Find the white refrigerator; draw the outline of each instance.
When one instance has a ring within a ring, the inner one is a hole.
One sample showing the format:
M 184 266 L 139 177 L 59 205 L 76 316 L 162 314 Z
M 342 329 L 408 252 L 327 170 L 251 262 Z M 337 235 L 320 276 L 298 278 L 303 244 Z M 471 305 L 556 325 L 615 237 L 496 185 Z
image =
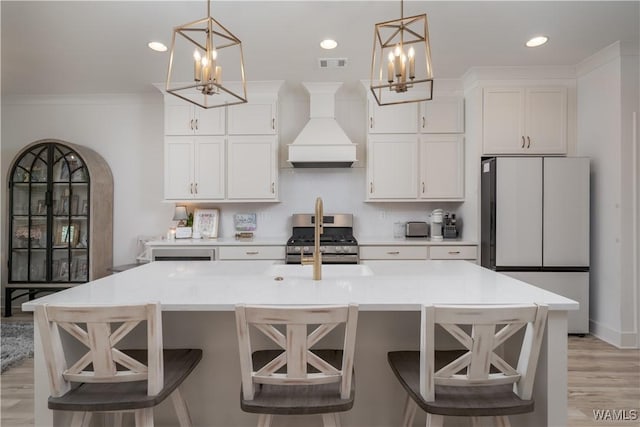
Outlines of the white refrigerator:
M 589 331 L 589 210 L 590 197 L 589 174 L 589 159 L 578 157 L 495 157 L 482 159 L 481 192 L 481 264 L 485 267 L 495 270 L 580 302 L 580 310 L 569 313 L 569 332 L 583 334 Z

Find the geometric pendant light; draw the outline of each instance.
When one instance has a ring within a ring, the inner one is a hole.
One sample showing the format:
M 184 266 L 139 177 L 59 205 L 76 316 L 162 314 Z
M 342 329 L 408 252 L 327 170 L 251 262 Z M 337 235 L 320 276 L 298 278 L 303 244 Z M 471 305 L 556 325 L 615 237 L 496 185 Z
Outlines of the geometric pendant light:
M 370 88 L 379 106 L 431 100 L 433 89 L 433 75 L 427 19 L 427 14 L 408 17 L 404 17 L 403 0 L 401 0 L 401 18 L 375 24 L 370 84 Z
M 245 103 L 247 102 L 245 73 L 241 41 L 211 16 L 210 8 L 211 0 L 207 0 L 207 17 L 174 28 L 172 39 L 166 86 L 167 92 L 203 108 L 212 108 Z M 231 80 L 235 83 L 228 84 Z

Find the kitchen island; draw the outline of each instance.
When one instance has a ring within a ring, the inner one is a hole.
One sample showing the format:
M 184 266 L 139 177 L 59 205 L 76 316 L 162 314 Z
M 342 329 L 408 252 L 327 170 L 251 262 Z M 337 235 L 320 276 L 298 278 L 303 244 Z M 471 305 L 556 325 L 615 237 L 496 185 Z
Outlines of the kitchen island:
M 542 303 L 549 305 L 549 315 L 537 373 L 535 389 L 536 411 L 531 414 L 512 418 L 512 424 L 519 426 L 564 426 L 567 418 L 567 311 L 579 308 L 576 302 L 464 261 L 374 261 L 357 265 L 323 265 L 323 280 L 315 282 L 311 279 L 311 266 L 287 265 L 266 261 L 233 261 L 191 262 L 175 261 L 152 263 L 25 303 L 22 310 L 33 311 L 35 306 L 45 303 L 74 305 L 125 304 L 158 301 L 162 303 L 164 347 L 198 347 L 204 350 L 203 360 L 184 384 L 184 392 L 195 425 L 211 427 L 255 426 L 256 415 L 243 413 L 239 408 L 240 376 L 234 312 L 234 304 L 339 304 L 358 303 L 360 311 L 355 354 L 356 396 L 354 408 L 341 416 L 343 426 L 390 427 L 400 425 L 405 393 L 386 364 L 387 351 L 419 348 L 420 305 L 427 303 L 483 304 Z M 53 415 L 47 408 L 46 400 L 49 394 L 46 370 L 36 326 L 35 337 L 35 412 L 37 426 L 66 425 L 61 413 Z M 276 417 L 277 426 L 321 425 L 320 417 Z M 168 400 L 155 411 L 156 425 L 175 425 L 175 416 Z M 129 345 L 145 341 L 139 336 L 131 336 Z M 417 414 L 415 423 L 423 425 L 424 414 Z

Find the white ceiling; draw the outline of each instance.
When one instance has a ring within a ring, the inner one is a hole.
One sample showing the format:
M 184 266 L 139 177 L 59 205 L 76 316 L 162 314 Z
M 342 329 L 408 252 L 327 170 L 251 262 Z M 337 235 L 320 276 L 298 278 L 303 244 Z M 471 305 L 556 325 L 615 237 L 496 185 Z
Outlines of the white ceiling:
M 43 1 L 1 1 L 1 52 L 2 94 L 44 94 L 133 93 L 154 91 L 152 84 L 165 81 L 169 53 L 156 53 L 146 46 L 150 40 L 159 40 L 169 45 L 173 27 L 207 16 L 205 1 Z M 546 1 L 524 2 L 496 1 L 407 1 L 405 5 L 405 16 L 427 13 L 429 25 L 435 78 L 460 78 L 471 66 L 491 66 L 574 65 L 617 40 L 637 43 L 640 38 L 640 1 L 634 1 Z M 212 5 L 212 15 L 242 40 L 248 80 L 322 81 L 355 82 L 369 77 L 374 23 L 400 18 L 400 3 L 383 1 L 213 1 Z M 320 70 L 317 63 L 319 57 L 348 57 L 348 68 L 339 70 Z M 549 43 L 537 49 L 524 48 L 524 43 L 529 37 L 542 33 L 550 37 Z M 340 45 L 334 51 L 323 51 L 318 43 L 327 36 L 336 39 Z

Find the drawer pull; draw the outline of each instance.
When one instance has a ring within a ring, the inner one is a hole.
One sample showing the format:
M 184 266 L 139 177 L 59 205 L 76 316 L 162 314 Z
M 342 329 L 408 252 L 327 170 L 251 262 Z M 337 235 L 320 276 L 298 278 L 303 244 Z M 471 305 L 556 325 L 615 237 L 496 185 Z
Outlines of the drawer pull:
M 398 251 L 388 251 L 387 254 L 390 255 L 398 255 L 401 253 Z
M 259 251 L 246 251 L 246 253 L 245 251 L 246 255 L 255 255 L 259 254 Z
M 448 254 L 451 255 L 456 255 L 460 254 L 460 251 L 449 251 Z

